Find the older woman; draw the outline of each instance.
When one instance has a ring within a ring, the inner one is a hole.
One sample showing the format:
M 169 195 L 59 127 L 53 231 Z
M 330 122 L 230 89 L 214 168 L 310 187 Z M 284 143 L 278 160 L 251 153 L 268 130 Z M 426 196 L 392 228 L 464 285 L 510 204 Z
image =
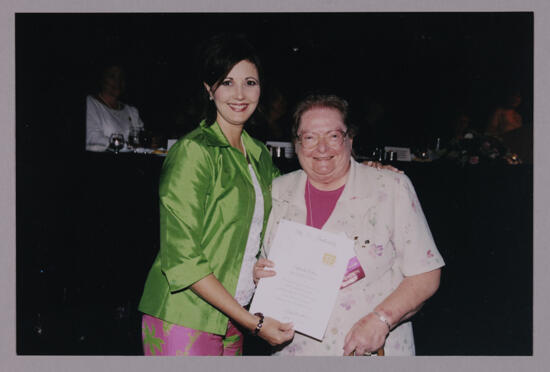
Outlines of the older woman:
M 381 170 L 356 163 L 351 156 L 353 133 L 346 123 L 348 108 L 347 102 L 335 96 L 313 95 L 301 102 L 295 111 L 293 132 L 296 150 L 302 169 L 275 179 L 272 189 L 273 205 L 262 252 L 264 257 L 268 255 L 280 219 L 286 219 L 336 233 L 343 232 L 354 241 L 356 257 L 350 261 L 345 283 L 340 290 L 322 342 L 297 333 L 292 341 L 279 351 L 278 355 L 367 355 L 383 348 L 386 355 L 414 355 L 414 342 L 411 322 L 406 322 L 438 288 L 443 260 L 436 247 L 412 185 L 405 175 L 387 170 Z M 261 257 L 254 270 L 255 279 L 275 275 L 268 267 L 273 267 L 275 263 Z

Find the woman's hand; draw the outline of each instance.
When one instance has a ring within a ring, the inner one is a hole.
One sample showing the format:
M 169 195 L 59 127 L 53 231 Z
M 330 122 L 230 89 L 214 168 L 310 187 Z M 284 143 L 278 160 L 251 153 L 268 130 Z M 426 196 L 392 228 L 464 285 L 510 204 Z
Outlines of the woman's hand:
M 256 285 L 261 278 L 274 276 L 277 273 L 273 270 L 268 268 L 273 268 L 274 266 L 274 262 L 264 258 L 259 258 L 255 265 L 254 264 L 253 273 L 253 280 Z
M 391 165 L 387 164 L 388 165 L 383 165 L 382 163 L 374 161 L 364 161 L 363 164 L 369 166 L 369 167 L 373 167 L 377 169 L 385 169 L 393 171 L 399 173 L 403 174 L 403 171 L 396 168 Z
M 408 319 L 413 315 L 421 308 L 423 303 L 435 293 L 439 285 L 441 272 L 440 268 L 420 274 L 406 277 L 392 293 L 380 304 L 374 310 L 383 315 L 393 327 Z M 385 321 L 372 312 L 366 316 L 360 319 L 351 329 L 346 336 L 344 346 L 344 355 L 348 355 L 355 351 L 355 355 L 361 355 L 376 352 L 382 347 L 389 332 L 389 328 Z
M 273 346 L 279 345 L 286 342 L 290 340 L 294 337 L 294 331 L 292 323 L 282 323 L 275 319 L 269 317 L 265 317 L 262 328 L 257 335 Z
M 371 313 L 356 322 L 346 336 L 344 343 L 344 354 L 345 356 L 349 355 L 362 356 L 369 353 L 376 353 L 384 344 L 389 331 L 388 326 L 374 314 Z

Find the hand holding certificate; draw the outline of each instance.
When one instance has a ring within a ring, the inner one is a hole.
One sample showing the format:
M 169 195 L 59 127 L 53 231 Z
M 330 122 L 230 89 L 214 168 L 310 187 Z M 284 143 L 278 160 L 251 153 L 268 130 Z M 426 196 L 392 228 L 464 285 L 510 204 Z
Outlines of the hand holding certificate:
M 322 339 L 349 260 L 354 255 L 353 242 L 344 235 L 331 233 L 282 219 L 279 224 L 277 232 L 269 253 L 269 259 L 276 263 L 277 275 L 260 280 L 250 308 L 251 313 L 259 312 L 284 322 L 293 321 L 295 330 L 320 340 Z

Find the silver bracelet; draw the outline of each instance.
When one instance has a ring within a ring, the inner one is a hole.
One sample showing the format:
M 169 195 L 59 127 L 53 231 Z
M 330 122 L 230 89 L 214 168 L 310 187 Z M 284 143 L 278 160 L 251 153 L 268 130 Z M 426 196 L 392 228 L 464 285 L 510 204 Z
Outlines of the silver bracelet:
M 378 317 L 378 319 L 386 324 L 388 328 L 388 332 L 391 331 L 391 326 L 389 322 L 386 317 L 380 314 L 376 311 L 371 312 Z

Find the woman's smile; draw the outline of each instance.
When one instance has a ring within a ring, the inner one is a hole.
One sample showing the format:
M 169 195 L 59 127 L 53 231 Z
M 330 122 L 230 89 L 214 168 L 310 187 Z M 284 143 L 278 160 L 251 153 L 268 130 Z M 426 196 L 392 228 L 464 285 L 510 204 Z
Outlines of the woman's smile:
M 237 112 L 241 112 L 246 111 L 246 110 L 249 106 L 249 104 L 241 103 L 235 104 L 237 103 L 229 103 L 228 105 L 233 111 Z
M 299 128 L 299 133 L 311 133 L 320 135 L 319 142 L 312 148 L 304 148 L 298 143 L 296 148 L 298 157 L 301 165 L 308 175 L 308 177 L 314 186 L 320 189 L 329 190 L 337 188 L 345 183 L 350 164 L 352 140 L 346 137 L 342 143 L 336 146 L 330 144 L 330 140 L 326 138 L 327 133 L 340 130 L 345 132 L 347 128 L 339 111 L 332 108 L 318 107 L 314 107 L 305 112 L 302 116 Z

